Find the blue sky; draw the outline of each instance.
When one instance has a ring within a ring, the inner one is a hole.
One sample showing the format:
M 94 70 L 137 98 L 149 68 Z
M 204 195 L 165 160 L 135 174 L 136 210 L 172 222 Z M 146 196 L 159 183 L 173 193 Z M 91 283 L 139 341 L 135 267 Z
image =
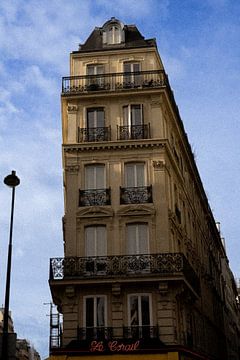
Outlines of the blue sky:
M 61 77 L 69 75 L 69 52 L 78 49 L 78 44 L 84 42 L 95 26 L 101 26 L 113 15 L 127 24 L 135 24 L 146 38 L 156 37 L 159 51 L 168 74 L 188 137 L 196 156 L 197 165 L 216 221 L 220 221 L 222 234 L 226 241 L 227 252 L 232 270 L 240 278 L 240 254 L 238 245 L 240 201 L 239 187 L 240 181 L 240 112 L 239 108 L 240 92 L 240 4 L 238 0 L 118 0 L 118 5 L 112 0 L 67 0 L 1 0 L 0 5 L 0 171 L 0 255 L 0 301 L 4 303 L 6 258 L 9 228 L 11 192 L 1 180 L 14 169 L 22 180 L 16 191 L 11 299 L 10 303 L 16 331 L 19 337 L 29 338 L 44 359 L 48 354 L 48 341 L 49 327 L 48 308 L 42 304 L 51 300 L 48 285 L 49 258 L 63 255 L 61 218 L 63 214 L 60 101 Z

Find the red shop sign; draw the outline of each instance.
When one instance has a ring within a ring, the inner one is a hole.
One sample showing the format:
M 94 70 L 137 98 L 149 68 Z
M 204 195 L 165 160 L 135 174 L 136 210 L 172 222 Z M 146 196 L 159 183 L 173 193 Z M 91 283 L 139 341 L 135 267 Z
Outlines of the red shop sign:
M 139 348 L 140 342 L 139 340 L 135 342 L 127 344 L 125 344 L 122 342 L 116 340 L 114 341 L 110 341 L 106 344 L 102 342 L 104 341 L 92 341 L 90 345 L 90 352 L 103 352 L 107 351 L 114 352 L 131 352 L 135 351 Z

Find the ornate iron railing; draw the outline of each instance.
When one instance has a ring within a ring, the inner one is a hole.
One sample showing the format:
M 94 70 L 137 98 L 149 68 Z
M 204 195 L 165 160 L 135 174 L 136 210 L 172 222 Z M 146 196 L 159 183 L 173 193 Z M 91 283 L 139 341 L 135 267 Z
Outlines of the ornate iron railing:
M 120 255 L 88 257 L 76 257 L 54 258 L 50 259 L 50 280 L 60 280 L 74 278 L 80 279 L 91 278 L 114 278 L 134 276 L 142 276 L 159 275 L 163 276 L 168 275 L 183 275 L 195 290 L 196 292 L 200 292 L 200 287 L 199 280 L 195 272 L 185 257 L 182 253 L 161 253 L 159 254 L 125 255 Z
M 89 341 L 94 340 L 102 340 L 123 339 L 130 339 L 153 338 L 158 338 L 159 335 L 157 326 L 136 326 L 126 327 L 86 327 L 77 329 L 77 337 L 78 341 L 87 340 Z
M 78 142 L 91 142 L 110 141 L 111 139 L 111 130 L 110 126 L 109 127 L 105 127 L 85 128 L 79 128 L 78 131 Z
M 144 71 L 125 73 L 113 73 L 94 75 L 75 76 L 63 77 L 62 82 L 62 94 L 79 93 L 84 93 L 104 91 L 120 91 L 136 89 L 148 89 L 163 87 L 168 85 L 168 80 L 167 76 L 163 70 L 154 70 L 150 71 Z
M 150 124 L 143 124 L 141 125 L 136 125 L 122 126 L 118 126 L 118 140 L 142 139 L 146 139 L 150 138 Z
M 110 187 L 106 189 L 95 189 L 83 190 L 79 190 L 79 206 L 94 206 L 99 205 L 97 206 L 110 205 L 111 203 Z
M 150 185 L 151 186 L 131 187 L 120 187 L 120 204 L 133 204 L 148 203 L 152 203 L 152 186 Z

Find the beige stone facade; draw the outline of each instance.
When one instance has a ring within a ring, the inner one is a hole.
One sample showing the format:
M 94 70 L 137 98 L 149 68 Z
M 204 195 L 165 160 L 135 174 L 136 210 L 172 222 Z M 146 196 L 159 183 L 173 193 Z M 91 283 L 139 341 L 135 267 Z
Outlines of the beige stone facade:
M 65 212 L 63 220 L 65 258 L 51 259 L 50 286 L 54 301 L 63 315 L 63 334 L 53 326 L 51 351 L 53 360 L 62 354 L 78 353 L 82 357 L 95 356 L 107 352 L 115 359 L 117 351 L 133 359 L 136 354 L 168 354 L 169 358 L 194 359 L 239 359 L 239 305 L 236 300 L 235 286 L 219 231 L 216 226 L 174 98 L 154 40 L 145 40 L 134 25 L 125 25 L 113 18 L 101 28 L 96 28 L 84 44 L 70 56 L 70 77 L 63 78 L 62 104 L 63 160 L 64 178 Z M 103 351 L 92 347 L 94 341 L 103 345 Z M 117 341 L 120 348 L 111 347 L 112 341 Z

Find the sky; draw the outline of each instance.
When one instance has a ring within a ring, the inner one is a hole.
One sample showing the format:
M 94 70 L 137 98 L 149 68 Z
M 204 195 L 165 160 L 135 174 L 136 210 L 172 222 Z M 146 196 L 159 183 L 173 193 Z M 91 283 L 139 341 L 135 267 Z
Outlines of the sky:
M 235 276 L 240 278 L 240 253 L 238 244 L 240 203 L 240 149 L 239 145 L 240 129 L 240 2 L 236 0 L 123 0 L 114 1 L 107 0 L 1 0 L 0 7 L 0 204 L 0 303 L 4 304 L 7 249 L 8 245 L 11 196 L 11 189 L 2 183 L 4 178 L 14 169 L 22 182 L 16 189 L 13 240 L 12 274 L 10 306 L 18 338 L 28 338 L 44 359 L 48 354 L 49 318 L 49 306 L 43 304 L 52 301 L 48 285 L 50 257 L 63 257 L 62 225 L 63 207 L 63 181 L 62 176 L 60 104 L 61 76 L 69 76 L 69 53 L 78 49 L 78 44 L 84 42 L 95 26 L 101 26 L 113 16 L 127 24 L 135 24 L 146 38 L 156 37 L 159 51 L 171 84 L 190 143 L 193 149 L 200 174 L 215 219 L 221 223 L 221 234 L 225 238 L 227 254 Z

